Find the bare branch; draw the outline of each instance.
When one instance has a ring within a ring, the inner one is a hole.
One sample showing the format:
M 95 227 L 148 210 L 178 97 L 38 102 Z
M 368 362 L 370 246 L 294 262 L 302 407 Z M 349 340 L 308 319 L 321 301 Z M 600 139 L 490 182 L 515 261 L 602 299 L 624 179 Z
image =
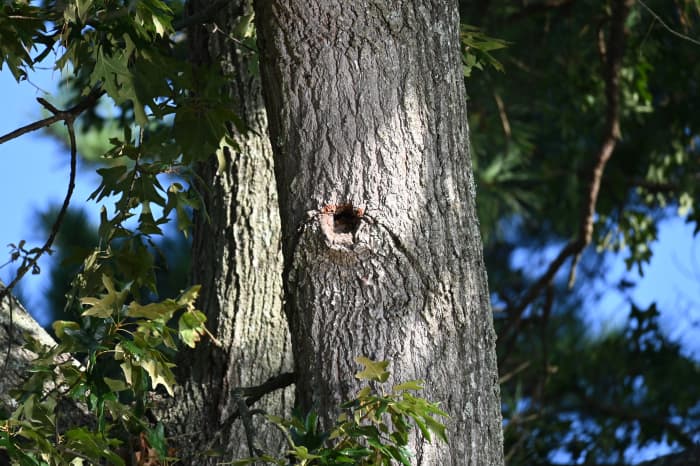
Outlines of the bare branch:
M 53 118 L 58 118 L 53 122 L 63 120 L 68 129 L 70 148 L 70 171 L 68 188 L 60 211 L 51 229 L 49 236 L 44 244 L 24 266 L 19 269 L 14 279 L 4 288 L 0 289 L 0 301 L 10 294 L 12 290 L 25 274 L 36 265 L 43 254 L 51 251 L 51 247 L 57 235 L 66 213 L 75 187 L 75 183 L 77 159 L 77 147 L 74 128 L 74 121 L 77 116 L 85 110 L 95 104 L 99 98 L 104 92 L 98 89 L 94 89 L 85 99 L 72 108 L 66 111 L 60 111 L 44 100 L 40 98 L 38 100 L 45 108 L 54 113 Z
M 295 383 L 296 377 L 296 373 L 282 373 L 269 379 L 260 385 L 251 387 L 242 387 L 237 389 L 241 395 L 240 396 L 244 397 L 246 406 L 249 407 L 261 399 L 265 395 L 277 390 L 285 388 Z M 241 416 L 240 411 L 235 411 L 222 423 L 227 424 Z
M 499 114 L 506 139 L 510 141 L 512 134 L 511 128 L 508 117 L 503 100 L 497 92 L 493 92 L 493 96 L 498 108 Z
M 569 257 L 573 257 L 572 267 L 575 267 L 583 250 L 589 245 L 592 239 L 594 215 L 604 169 L 612 154 L 620 135 L 620 72 L 624 49 L 625 36 L 624 23 L 634 0 L 616 0 L 613 4 L 612 15 L 609 34 L 603 57 L 606 105 L 604 132 L 601 145 L 594 162 L 586 189 L 585 200 L 580 213 L 580 224 L 577 237 L 569 241 L 550 264 L 545 272 L 528 290 L 518 304 L 508 310 L 512 320 L 504 334 L 505 335 L 518 326 L 524 311 L 539 295 L 544 288 L 549 285 L 560 268 Z
M 637 0 L 638 3 L 657 21 L 670 33 L 682 39 L 690 42 L 697 45 L 700 45 L 700 41 L 697 40 L 679 32 L 670 27 L 667 23 L 665 23 L 661 17 L 651 9 L 641 0 Z
M 63 111 L 58 110 L 41 97 L 37 99 L 43 106 L 54 114 L 50 117 L 46 118 L 17 129 L 0 137 L 0 144 L 1 144 L 33 131 L 47 127 L 59 121 L 74 121 L 82 112 L 95 105 L 97 101 L 105 92 L 96 88 L 84 99 L 73 107 L 67 110 Z

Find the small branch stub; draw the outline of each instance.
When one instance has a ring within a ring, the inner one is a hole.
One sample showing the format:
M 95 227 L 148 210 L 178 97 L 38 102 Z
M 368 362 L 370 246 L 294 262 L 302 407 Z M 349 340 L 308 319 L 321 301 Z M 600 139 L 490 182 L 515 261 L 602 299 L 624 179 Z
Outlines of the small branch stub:
M 363 208 L 353 206 L 349 203 L 347 204 L 330 204 L 323 207 L 320 212 L 318 218 L 324 238 L 329 246 L 353 247 L 355 241 L 355 234 L 359 229 L 364 212 Z

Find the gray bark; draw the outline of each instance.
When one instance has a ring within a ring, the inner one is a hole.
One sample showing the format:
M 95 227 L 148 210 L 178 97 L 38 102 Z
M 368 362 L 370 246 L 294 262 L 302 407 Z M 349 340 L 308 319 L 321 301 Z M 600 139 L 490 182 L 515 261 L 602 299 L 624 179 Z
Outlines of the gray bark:
M 220 461 L 250 456 L 241 420 L 232 421 L 230 417 L 237 408 L 232 392 L 235 387 L 259 385 L 269 378 L 292 370 L 292 358 L 286 321 L 282 309 L 280 227 L 271 149 L 267 135 L 267 125 L 258 77 L 248 71 L 251 63 L 256 58 L 228 38 L 244 9 L 240 2 L 230 2 L 212 22 L 196 29 L 191 36 L 194 59 L 201 62 L 220 61 L 231 86 L 226 90 L 237 99 L 236 113 L 256 134 L 241 135 L 231 130 L 240 149 L 228 148 L 226 168 L 218 174 L 215 159 L 198 170 L 205 184 L 203 191 L 209 221 L 202 215 L 196 215 L 193 250 L 193 282 L 202 284 L 199 304 L 208 317 L 208 327 L 223 344 L 221 348 L 205 341 L 184 364 L 184 385 L 168 416 L 177 430 L 174 434 L 184 434 L 178 452 L 186 464 L 206 464 L 196 454 L 210 448 L 222 451 L 226 455 L 215 459 Z M 289 388 L 266 396 L 254 406 L 276 415 L 288 415 L 293 399 L 293 389 Z M 280 435 L 260 422 L 263 417 L 257 417 L 257 446 L 273 451 L 281 451 Z M 194 1 L 190 4 L 193 12 L 208 5 L 208 1 Z
M 22 346 L 25 342 L 24 335 L 28 335 L 37 340 L 42 344 L 51 348 L 57 344 L 53 339 L 31 316 L 17 299 L 11 295 L 0 302 L 0 355 L 0 369 L 2 373 L 0 380 L 0 409 L 10 414 L 17 406 L 15 401 L 9 394 L 10 390 L 20 387 L 29 375 L 28 369 L 31 362 L 38 356 Z M 1 282 L 0 287 L 5 287 Z
M 475 196 L 467 138 L 466 101 L 458 44 L 459 26 L 456 3 L 448 0 L 422 1 L 261 0 L 255 3 L 261 58 L 261 70 L 273 144 L 283 234 L 285 309 L 290 324 L 297 376 L 297 400 L 305 410 L 316 406 L 326 427 L 331 423 L 341 402 L 354 396 L 357 355 L 392 361 L 393 380 L 425 379 L 424 397 L 439 402 L 448 413 L 448 446 L 414 441 L 415 465 L 503 465 L 501 422 L 494 333 L 474 200 Z

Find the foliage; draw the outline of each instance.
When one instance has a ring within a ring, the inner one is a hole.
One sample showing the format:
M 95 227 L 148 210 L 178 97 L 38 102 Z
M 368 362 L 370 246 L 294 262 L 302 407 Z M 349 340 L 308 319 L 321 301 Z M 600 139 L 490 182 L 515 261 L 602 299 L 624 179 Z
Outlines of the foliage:
M 109 276 L 103 274 L 103 292 L 99 298 L 84 298 L 80 301 L 85 307 L 81 321 L 57 321 L 53 324 L 58 344 L 51 349 L 32 342 L 29 348 L 39 356 L 31 365 L 32 376 L 15 393 L 19 406 L 3 424 L 4 436 L 0 443 L 22 465 L 44 464 L 53 465 L 67 464 L 77 457 L 97 462 L 104 458 L 113 464 L 124 464 L 116 449 L 143 431 L 154 437 L 154 431 L 144 416 L 151 403 L 152 393 L 160 386 L 172 396 L 175 380 L 166 350 L 177 350 L 176 342 L 178 338 L 188 346 L 194 346 L 204 332 L 205 316 L 194 307 L 199 287 L 193 287 L 183 292 L 180 297 L 142 306 L 135 301 L 127 302 L 132 293 L 128 286 L 118 289 Z M 82 405 L 94 418 L 94 429 L 79 424 L 65 430 L 61 423 L 69 414 L 65 410 L 74 410 Z M 163 445 L 159 453 L 163 460 L 167 455 L 162 438 L 162 427 L 155 426 L 160 442 L 150 441 L 151 446 Z M 179 330 L 172 328 L 167 324 L 177 313 Z
M 66 129 L 51 129 L 66 141 L 71 154 L 71 180 L 75 174 L 75 157 L 78 149 L 98 164 L 99 185 L 89 197 L 102 208 L 96 235 L 66 237 L 58 234 L 62 225 L 80 229 L 86 221 L 67 212 L 72 186 L 53 224 L 46 213 L 44 221 L 50 240 L 43 248 L 30 248 L 24 239 L 13 246 L 10 261 L 20 261 L 19 274 L 41 272 L 37 261 L 43 253 L 51 253 L 54 237 L 62 259 L 81 262 L 69 285 L 52 293 L 66 298 L 62 317 L 51 325 L 58 344 L 49 349 L 32 340 L 28 348 L 38 354 L 26 383 L 13 394 L 19 407 L 3 420 L 1 445 L 19 465 L 72 464 L 85 460 L 97 463 L 124 464 L 124 453 L 155 454 L 160 462 L 170 461 L 163 425 L 147 418 L 155 397 L 173 395 L 174 379 L 172 357 L 181 346 L 194 347 L 206 331 L 204 314 L 195 307 L 199 286 L 192 286 L 173 298 L 162 299 L 163 287 L 157 286 L 158 246 L 170 221 L 183 236 L 190 235 L 192 210 L 207 216 L 198 190 L 208 189 L 196 177 L 192 165 L 217 153 L 220 165 L 226 163 L 223 147 L 236 149 L 231 134 L 248 131 L 233 112 L 218 66 L 202 65 L 187 60 L 185 33 L 189 20 L 182 17 L 182 4 L 157 0 L 123 1 L 103 0 L 77 0 L 58 3 L 9 1 L 0 6 L 0 66 L 7 66 L 18 81 L 28 79 L 33 68 L 49 63 L 64 74 L 61 97 L 39 100 L 50 117 L 38 123 L 39 127 L 63 120 Z M 433 417 L 445 415 L 438 407 L 408 393 L 422 388 L 417 381 L 396 386 L 387 394 L 366 389 L 344 407 L 352 415 L 341 420 L 328 439 L 337 439 L 336 446 L 316 459 L 326 464 L 394 458 L 407 465 L 409 420 L 413 421 L 428 440 L 433 433 L 444 440 L 444 427 Z M 297 419 L 288 424 L 290 435 L 298 440 L 291 453 L 306 465 L 318 451 L 303 444 L 316 429 L 315 418 L 308 416 L 303 424 Z M 368 370 L 357 375 L 361 380 L 386 381 L 386 364 L 362 359 Z M 252 17 L 244 17 L 232 35 L 244 44 L 251 44 Z M 472 29 L 470 35 L 475 42 L 486 40 Z M 80 237 L 80 249 L 67 250 Z M 8 139 L 34 129 L 26 127 Z M 489 52 L 477 44 L 471 50 Z M 82 133 L 78 144 L 74 131 Z M 384 415 L 394 424 L 392 431 Z
M 66 297 L 71 291 L 71 281 L 80 270 L 84 260 L 99 244 L 96 226 L 90 223 L 87 209 L 69 208 L 62 223 L 61 229 L 57 234 L 52 261 L 48 270 L 50 286 L 43 297 L 46 301 L 37 303 L 33 300 L 37 307 L 46 306 L 44 317 L 49 321 L 48 331 L 53 332 L 50 322 L 57 320 L 73 320 L 81 311 L 77 302 L 71 307 L 66 307 Z M 164 228 L 164 235 L 152 237 L 153 245 L 148 245 L 148 253 L 153 256 L 157 295 L 151 292 L 145 291 L 142 296 L 148 302 L 157 302 L 159 296 L 163 298 L 174 298 L 188 285 L 190 241 L 182 235 L 177 233 L 172 225 L 166 224 Z M 38 221 L 36 227 L 37 237 L 44 237 L 50 234 L 50 230 L 61 206 L 51 206 L 45 210 L 37 212 Z
M 484 66 L 489 66 L 499 71 L 503 71 L 503 66 L 491 53 L 492 51 L 504 48 L 508 46 L 508 42 L 485 35 L 479 28 L 465 24 L 461 24 L 461 43 L 463 58 L 463 73 L 465 77 L 470 77 L 473 69 L 484 70 Z
M 699 115 L 695 109 L 700 103 L 697 85 L 699 46 L 669 31 L 693 38 L 700 37 L 700 6 L 693 0 L 633 2 L 626 23 L 619 83 L 621 135 L 603 173 L 594 221 L 593 248 L 582 255 L 573 289 L 565 282 L 571 266 L 569 260 L 520 313 L 516 311 L 521 300 L 536 284 L 555 251 L 578 233 L 582 209 L 586 204 L 592 168 L 603 139 L 606 117 L 605 64 L 600 47 L 609 37 L 612 2 L 579 0 L 558 2 L 461 2 L 462 19 L 507 42 L 509 46 L 494 53 L 505 69 L 502 73 L 486 67 L 468 78 L 470 133 L 478 196 L 477 203 L 495 312 L 505 431 L 505 450 L 508 465 L 523 465 L 584 462 L 588 464 L 621 463 L 635 459 L 635 450 L 658 445 L 681 448 L 698 439 L 697 391 L 686 383 L 698 377 L 698 364 L 658 327 L 658 312 L 693 313 L 694 309 L 667 309 L 634 300 L 631 294 L 653 255 L 661 220 L 678 214 L 698 227 L 698 196 L 697 192 Z M 628 322 L 596 334 L 589 323 L 599 320 L 600 295 L 620 295 Z M 606 279 L 608 265 L 619 256 L 631 272 L 614 283 Z M 653 331 L 638 332 L 640 312 Z
M 374 361 L 365 357 L 359 357 L 355 360 L 365 368 L 356 374 L 356 378 L 368 384 L 357 392 L 356 398 L 341 405 L 342 411 L 334 427 L 328 431 L 320 430 L 318 416 L 312 412 L 304 416 L 294 416 L 290 421 L 269 415 L 268 420 L 279 427 L 284 432 L 289 447 L 286 458 L 277 458 L 271 455 L 267 455 L 239 460 L 232 463 L 239 466 L 260 462 L 282 465 L 293 464 L 303 466 L 336 466 L 350 464 L 361 466 L 401 464 L 411 466 L 411 453 L 408 447 L 409 438 L 414 424 L 426 440 L 431 441 L 434 435 L 443 442 L 447 442 L 444 425 L 437 420 L 437 416 L 448 417 L 436 404 L 414 395 L 410 392 L 423 390 L 422 381 L 408 381 L 394 386 L 387 392 L 380 390 L 379 384 L 387 381 L 390 375 L 386 369 L 389 361 Z
M 121 448 L 134 452 L 134 439 L 145 439 L 163 461 L 167 459 L 163 427 L 148 421 L 146 414 L 155 393 L 173 394 L 174 379 L 172 357 L 179 345 L 193 347 L 206 332 L 204 313 L 194 308 L 199 286 L 190 287 L 175 298 L 157 300 L 155 243 L 173 214 L 179 232 L 189 234 L 191 210 L 201 206 L 190 176 L 188 184 L 166 177 L 174 172 L 189 177 L 192 163 L 212 155 L 226 133 L 226 122 L 237 122 L 229 101 L 219 93 L 218 71 L 195 66 L 186 60 L 185 51 L 173 24 L 177 5 L 155 0 L 134 2 L 80 1 L 31 5 L 25 2 L 4 2 L 0 10 L 0 65 L 6 65 L 18 80 L 27 79 L 30 71 L 57 52 L 61 54 L 52 65 L 58 70 L 73 70 L 66 82 L 68 99 L 63 112 L 42 99 L 42 105 L 67 126 L 70 148 L 74 158 L 76 150 L 73 121 L 82 115 L 85 132 L 98 125 L 101 119 L 95 112 L 94 97 L 103 95 L 118 107 L 119 137 L 110 137 L 108 149 L 101 158 L 109 162 L 97 169 L 102 181 L 89 198 L 99 203 L 114 201 L 113 213 L 102 205 L 101 220 L 92 248 L 78 253 L 84 259 L 67 295 L 68 320 L 56 320 L 53 325 L 58 345 L 47 349 L 33 342 L 29 348 L 39 355 L 25 384 L 14 393 L 19 407 L 4 421 L 0 445 L 20 464 L 65 464 L 82 459 L 123 465 Z M 11 260 L 22 260 L 19 271 L 39 272 L 38 257 L 48 248 L 30 248 L 21 240 L 14 248 Z M 50 231 L 51 239 L 57 234 L 70 197 L 70 192 Z M 67 417 L 83 411 L 83 422 L 66 423 Z

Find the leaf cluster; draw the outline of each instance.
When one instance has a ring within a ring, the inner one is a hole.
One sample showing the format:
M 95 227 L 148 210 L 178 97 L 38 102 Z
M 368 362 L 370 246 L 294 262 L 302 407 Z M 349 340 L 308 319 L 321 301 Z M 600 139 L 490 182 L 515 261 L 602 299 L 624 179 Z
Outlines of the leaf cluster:
M 81 321 L 56 321 L 53 325 L 58 343 L 54 348 L 41 347 L 35 341 L 30 348 L 40 356 L 32 362 L 30 378 L 14 393 L 19 407 L 4 421 L 3 438 L 0 445 L 6 449 L 12 459 L 23 465 L 66 465 L 78 457 L 98 463 L 103 459 L 117 465 L 124 464 L 119 448 L 143 431 L 152 438 L 150 445 L 158 448 L 160 459 L 166 459 L 167 454 L 162 426 L 152 426 L 145 418 L 159 385 L 172 397 L 175 380 L 166 350 L 177 351 L 177 340 L 192 348 L 205 332 L 205 315 L 194 308 L 199 286 L 184 291 L 178 298 L 144 305 L 129 299 L 131 295 L 128 285 L 119 289 L 108 275 L 103 275 L 103 293 L 98 297 L 86 297 L 80 301 L 85 308 Z M 65 410 L 81 411 L 85 411 L 86 425 L 66 426 L 59 421 L 71 414 Z M 170 327 L 168 322 L 177 317 L 177 328 Z
M 341 405 L 342 412 L 338 416 L 334 427 L 329 430 L 322 430 L 317 414 L 311 412 L 304 416 L 295 415 L 289 420 L 268 415 L 268 420 L 284 432 L 289 448 L 284 459 L 268 455 L 234 461 L 233 465 L 245 465 L 261 461 L 269 464 L 311 466 L 337 466 L 350 464 L 359 466 L 400 464 L 410 466 L 412 454 L 409 448 L 409 440 L 415 427 L 427 441 L 432 441 L 433 435 L 443 442 L 447 442 L 445 427 L 437 418 L 448 416 L 439 406 L 411 393 L 424 389 L 422 381 L 409 381 L 395 385 L 385 392 L 379 386 L 388 380 L 390 374 L 387 370 L 388 361 L 374 361 L 366 357 L 357 357 L 356 361 L 365 368 L 356 374 L 356 378 L 368 384 L 357 392 L 355 398 Z
M 94 103 L 86 98 L 104 94 L 117 106 L 123 136 L 112 137 L 102 159 L 108 163 L 97 171 L 101 181 L 89 198 L 98 203 L 114 202 L 113 212 L 102 206 L 96 246 L 87 252 L 67 296 L 66 309 L 80 311 L 72 319 L 55 321 L 53 327 L 58 343 L 54 348 L 31 347 L 38 357 L 25 384 L 15 392 L 18 408 L 3 420 L 1 445 L 18 464 L 67 464 L 84 460 L 97 463 L 123 464 L 124 451 L 133 451 L 139 438 L 155 449 L 161 462 L 168 458 L 162 425 L 153 425 L 146 415 L 156 393 L 172 395 L 175 381 L 171 359 L 181 345 L 193 347 L 206 332 L 206 316 L 195 307 L 199 286 L 190 287 L 175 298 L 157 300 L 155 238 L 163 235 L 163 226 L 175 216 L 177 229 L 186 236 L 190 231 L 192 210 L 202 208 L 198 192 L 193 188 L 192 163 L 213 155 L 221 141 L 230 141 L 227 124 L 239 122 L 222 87 L 222 78 L 218 68 L 196 65 L 187 60 L 180 31 L 175 30 L 177 7 L 160 0 L 121 1 L 78 0 L 63 2 L 45 2 L 36 6 L 20 1 L 4 2 L 0 10 L 0 65 L 7 65 L 17 80 L 27 79 L 30 71 L 56 52 L 55 67 L 68 75 L 63 84 L 70 89 L 68 107 L 84 109 L 71 101 Z M 27 262 L 33 251 L 23 241 L 14 246 L 10 259 L 39 272 L 37 263 Z M 96 120 L 94 106 L 85 105 L 85 130 Z M 70 413 L 84 413 L 84 420 L 65 422 Z M 188 182 L 172 179 L 173 174 L 188 178 Z

